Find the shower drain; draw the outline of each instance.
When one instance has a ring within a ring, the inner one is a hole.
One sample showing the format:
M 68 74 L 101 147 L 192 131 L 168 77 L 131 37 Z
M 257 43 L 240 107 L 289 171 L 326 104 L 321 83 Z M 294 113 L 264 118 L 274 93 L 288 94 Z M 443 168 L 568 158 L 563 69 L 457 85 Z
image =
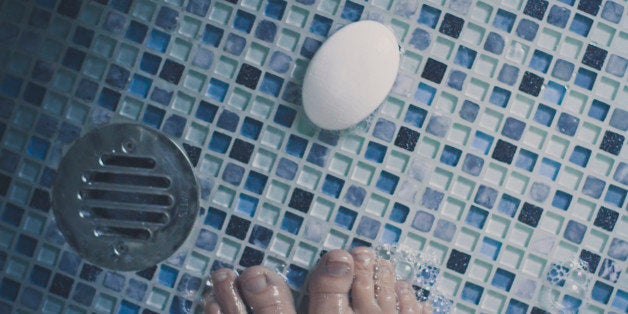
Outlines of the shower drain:
M 71 147 L 59 165 L 57 177 L 53 189 L 53 209 L 58 226 L 69 244 L 84 258 L 98 266 L 121 271 L 136 271 L 155 265 L 172 255 L 186 239 L 192 228 L 199 208 L 198 199 L 198 188 L 191 164 L 182 150 L 172 141 L 161 133 L 138 124 L 111 124 L 89 132 Z

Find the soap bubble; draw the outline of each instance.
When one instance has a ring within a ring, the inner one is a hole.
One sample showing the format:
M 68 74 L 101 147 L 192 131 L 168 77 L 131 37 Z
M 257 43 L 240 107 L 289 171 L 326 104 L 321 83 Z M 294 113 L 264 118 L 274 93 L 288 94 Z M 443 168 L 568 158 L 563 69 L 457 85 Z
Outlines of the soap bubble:
M 582 304 L 586 302 L 588 297 L 587 292 L 591 283 L 590 265 L 585 261 L 575 257 L 570 257 L 569 259 L 550 263 L 546 272 L 546 281 L 539 296 L 539 300 L 544 308 L 552 313 L 567 314 L 578 313 Z

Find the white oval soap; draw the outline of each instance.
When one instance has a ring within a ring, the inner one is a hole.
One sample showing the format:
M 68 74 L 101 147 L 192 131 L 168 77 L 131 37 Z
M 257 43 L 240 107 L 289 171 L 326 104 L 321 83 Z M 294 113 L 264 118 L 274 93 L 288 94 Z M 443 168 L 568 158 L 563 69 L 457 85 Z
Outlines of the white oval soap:
M 371 114 L 381 103 L 385 98 L 394 84 L 398 71 L 400 55 L 397 41 L 391 30 L 383 24 L 373 21 L 360 21 L 343 27 L 334 34 L 321 46 L 312 59 L 306 72 L 303 85 L 302 98 L 305 113 L 312 122 L 321 128 L 331 130 L 339 130 L 353 126 Z

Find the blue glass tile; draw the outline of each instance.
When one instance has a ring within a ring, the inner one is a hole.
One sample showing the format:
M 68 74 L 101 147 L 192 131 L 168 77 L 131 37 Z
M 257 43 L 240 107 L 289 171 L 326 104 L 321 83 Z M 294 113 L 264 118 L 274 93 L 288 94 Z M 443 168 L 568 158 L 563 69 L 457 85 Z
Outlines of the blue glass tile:
M 541 203 L 545 201 L 549 195 L 549 193 L 550 187 L 547 185 L 543 183 L 539 182 L 534 182 L 531 187 L 529 192 L 530 196 L 533 200 L 538 202 Z
M 521 83 L 520 82 L 519 90 L 524 92 L 533 96 L 538 96 L 541 90 L 543 83 L 544 79 L 537 75 L 530 72 L 526 71 L 523 76 Z
M 449 117 L 437 115 L 433 115 L 429 121 L 426 128 L 427 132 L 442 139 L 447 133 L 451 125 L 451 120 Z
M 222 179 L 226 182 L 237 186 L 241 183 L 244 173 L 245 169 L 242 167 L 238 165 L 236 165 L 232 163 L 228 163 L 225 167 L 225 168 L 222 175 Z
M 409 207 L 406 206 L 402 204 L 396 202 L 393 206 L 390 216 L 390 220 L 391 220 L 398 223 L 403 223 L 406 221 L 409 211 Z
M 446 13 L 439 29 L 439 32 L 454 38 L 458 38 L 463 28 L 464 23 L 463 19 L 452 14 Z
M 546 126 L 550 126 L 552 122 L 556 112 L 556 110 L 548 106 L 541 104 L 540 103 L 535 113 L 534 120 L 537 122 Z
M 274 75 L 270 73 L 265 73 L 261 84 L 259 88 L 260 91 L 273 96 L 276 97 L 278 96 L 284 81 L 281 77 Z
M 484 237 L 482 241 L 482 243 L 479 250 L 479 253 L 492 260 L 495 261 L 497 258 L 501 249 L 502 243 L 499 241 L 488 237 Z M 485 221 L 482 221 L 482 226 L 484 222 Z
M 583 249 L 580 254 L 580 260 L 586 263 L 586 270 L 587 270 L 591 273 L 595 273 L 599 264 L 600 259 L 601 259 L 600 255 L 594 253 Z
M 329 154 L 329 149 L 326 147 L 322 145 L 315 143 L 314 142 L 307 157 L 307 161 L 323 168 L 325 164 Z
M 63 252 L 63 253 L 58 266 L 59 270 L 60 270 L 70 275 L 75 275 L 81 262 L 81 257 L 73 253 L 67 251 Z
M 594 99 L 588 113 L 588 116 L 601 121 L 604 121 L 608 113 L 610 106 L 607 104 L 596 99 Z
M 433 29 L 435 29 L 436 26 L 440 17 L 441 11 L 441 10 L 432 7 L 424 4 L 421 9 L 421 10 L 418 21 L 417 22 Z
M 170 267 L 166 265 L 161 265 L 160 268 L 158 275 L 158 279 L 157 281 L 161 284 L 171 288 L 174 287 L 175 282 L 178 276 L 179 271 L 176 268 Z
M 605 151 L 614 155 L 619 155 L 622 149 L 625 138 L 626 137 L 622 135 L 611 131 L 606 131 L 599 148 Z
M 233 236 L 243 241 L 245 238 L 251 223 L 249 220 L 232 215 L 227 226 L 225 231 L 228 235 Z
M 543 210 L 541 207 L 535 206 L 529 203 L 525 202 L 522 209 L 517 219 L 521 222 L 533 227 L 537 226 L 542 214 Z
M 301 95 L 302 91 L 302 86 L 291 81 L 288 81 L 282 95 L 282 99 L 288 102 L 298 106 L 302 105 Z
M 296 157 L 301 158 L 303 157 L 308 144 L 307 140 L 298 136 L 294 135 L 291 134 L 289 138 L 285 150 L 286 148 L 286 153 Z
M 249 117 L 245 117 L 241 128 L 240 131 L 241 134 L 246 137 L 255 140 L 257 140 L 261 132 L 261 131 L 263 124 L 262 122 L 255 119 Z
M 548 15 L 547 22 L 551 24 L 560 28 L 565 28 L 569 19 L 571 11 L 568 9 L 561 6 L 556 5 L 552 5 Z
M 361 220 L 356 228 L 356 232 L 357 234 L 373 240 L 375 239 L 378 233 L 381 226 L 381 222 L 367 216 L 362 216 Z
M 607 203 L 614 205 L 619 208 L 622 208 L 626 198 L 627 191 L 624 189 L 614 185 L 610 185 L 605 197 L 604 201 Z
M 298 266 L 294 265 L 291 264 L 288 269 L 286 276 L 287 277 L 287 281 L 290 286 L 299 288 L 302 287 L 306 280 L 307 276 L 307 270 Z
M 214 54 L 213 52 L 204 48 L 200 47 L 198 47 L 195 54 L 194 58 L 192 59 L 192 63 L 193 65 L 201 68 L 206 70 L 210 68 L 213 62 Z
M 121 89 L 125 88 L 130 76 L 130 71 L 118 65 L 112 64 L 109 70 L 105 81 L 114 87 Z
M 566 87 L 550 80 L 544 90 L 543 98 L 548 101 L 559 105 L 562 103 L 564 95 L 565 95 L 566 91 Z
M 556 126 L 559 131 L 564 134 L 571 136 L 575 135 L 579 123 L 579 119 L 576 117 L 566 113 L 561 113 Z
M 520 200 L 507 194 L 503 194 L 501 198 L 497 208 L 499 212 L 500 212 L 511 217 L 514 217 L 520 203 Z
M 455 249 L 452 249 L 446 265 L 448 269 L 455 271 L 461 274 L 465 273 L 467 268 L 470 261 L 471 256 L 468 254 L 459 251 Z
M 498 268 L 495 273 L 492 280 L 491 285 L 499 289 L 501 289 L 507 292 L 509 292 L 511 288 L 515 278 L 515 274 L 512 273 L 501 268 Z
M 488 51 L 495 54 L 499 55 L 502 53 L 505 46 L 505 42 L 502 36 L 494 32 L 490 32 L 484 45 L 484 50 Z
M 291 57 L 288 55 L 280 51 L 275 51 L 271 56 L 269 63 L 268 62 L 268 67 L 275 71 L 279 73 L 285 73 L 289 70 L 291 65 L 293 61 Z
M 0 282 L 0 297 L 6 300 L 11 302 L 16 300 L 21 285 L 17 282 L 5 277 Z
M 524 18 L 524 19 L 520 20 L 516 30 L 517 35 L 522 38 L 529 41 L 533 41 L 536 36 L 539 26 L 537 23 L 530 20 Z
M 178 84 L 185 68 L 182 64 L 176 62 L 170 59 L 166 59 L 159 75 L 159 77 L 173 84 Z M 212 86 L 210 80 L 210 87 Z
M 78 98 L 86 102 L 90 102 L 95 99 L 98 88 L 98 83 L 95 82 L 88 79 L 82 79 L 79 83 L 76 90 L 75 95 Z M 38 105 L 37 103 L 43 101 L 43 94 L 44 90 L 31 87 L 36 87 L 29 82 L 25 91 L 24 99 L 31 104 Z
M 310 58 L 312 58 L 316 52 L 320 47 L 322 44 L 322 42 L 309 37 L 307 37 L 304 41 L 301 48 L 300 53 L 303 57 Z
M 380 139 L 388 142 L 392 141 L 395 131 L 396 128 L 394 123 L 385 119 L 380 118 L 375 125 L 373 131 L 373 136 Z
M 225 153 L 227 150 L 229 146 L 231 141 L 231 137 L 219 132 L 214 132 L 211 138 L 208 146 L 210 150 L 220 153 Z
M 462 90 L 464 82 L 466 78 L 466 73 L 456 70 L 454 70 L 450 72 L 450 73 L 447 84 L 450 87 L 460 91 Z
M 245 194 L 240 194 L 236 206 L 236 212 L 242 214 L 250 216 L 248 217 L 253 217 L 256 211 L 258 203 L 259 203 L 259 199 Z M 248 180 L 247 178 L 247 184 L 249 181 L 250 175 Z
M 502 135 L 503 135 L 512 139 L 516 140 L 520 140 L 526 125 L 525 123 L 517 119 L 510 117 L 508 117 L 505 122 L 502 131 Z
M 443 219 L 439 219 L 437 223 L 433 233 L 435 237 L 448 242 L 452 240 L 457 228 L 455 224 L 449 221 Z
M 527 313 L 528 308 L 528 304 L 524 303 L 513 298 L 513 299 L 510 300 L 507 308 L 506 311 L 507 314 L 523 314 Z
M 421 82 L 418 86 L 416 91 L 414 95 L 414 99 L 420 102 L 429 106 L 430 106 L 433 100 L 436 93 L 436 89 L 426 84 L 422 83 Z
M 528 15 L 535 18 L 539 20 L 542 20 L 547 9 L 548 5 L 548 1 L 542 0 L 528 0 L 524 9 L 524 14 Z
M 70 18 L 75 19 L 78 15 L 81 9 L 82 1 L 74 0 L 61 0 L 57 8 L 57 12 L 62 15 L 64 15 Z
M 32 270 L 31 271 L 29 278 L 30 283 L 43 288 L 46 288 L 50 280 L 52 274 L 51 270 L 45 268 L 38 265 L 34 265 Z
M 233 21 L 233 27 L 237 30 L 247 33 L 249 33 L 251 30 L 255 20 L 255 15 L 249 13 L 242 10 L 238 10 Z
M 337 198 L 338 198 L 341 192 L 344 185 L 344 180 L 341 179 L 331 175 L 326 175 L 326 176 L 321 189 L 323 193 L 332 197 Z
M 169 44 L 171 37 L 170 35 L 164 32 L 157 30 L 153 29 L 150 34 L 146 46 L 149 48 L 157 51 L 163 53 L 165 52 Z
M 9 74 L 4 74 L 2 81 L 0 85 L 0 92 L 6 96 L 12 98 L 17 98 L 21 89 L 23 81 L 22 79 L 15 77 Z
M 37 159 L 44 160 L 47 154 L 48 150 L 50 146 L 50 142 L 44 139 L 34 136 L 29 140 L 26 149 L 26 154 Z
M 287 127 L 291 127 L 293 123 L 296 116 L 297 111 L 294 109 L 283 105 L 279 105 L 278 107 L 273 121 L 278 124 Z
M 447 65 L 432 58 L 428 58 L 423 71 L 421 77 L 431 81 L 437 84 L 440 84 L 444 76 L 444 74 L 447 68 Z
M 227 91 L 230 85 L 226 83 L 217 79 L 211 78 L 209 84 L 207 91 L 207 96 L 208 96 L 213 99 L 218 101 L 221 102 L 223 101 L 226 95 Z M 163 74 L 163 69 L 162 72 Z
M 385 244 L 394 244 L 398 243 L 402 232 L 401 229 L 400 229 L 389 224 L 386 224 L 382 233 L 381 241 Z
M 471 144 L 471 147 L 485 155 L 490 151 L 494 138 L 491 136 L 485 133 L 480 131 L 476 131 L 474 138 Z
M 229 157 L 242 162 L 243 163 L 247 164 L 250 159 L 254 149 L 254 145 L 252 144 L 236 138 L 230 152 Z
M 162 60 L 159 56 L 152 54 L 148 52 L 144 52 L 140 64 L 140 69 L 148 73 L 153 75 L 157 74 L 158 71 Z
M 236 130 L 239 123 L 239 116 L 235 113 L 231 111 L 225 109 L 220 115 L 216 123 L 217 126 L 223 129 L 233 132 Z
M 601 48 L 589 44 L 586 49 L 585 53 L 582 59 L 582 63 L 591 67 L 598 70 L 601 70 L 605 60 L 608 53 L 607 51 Z
M 201 101 L 197 109 L 195 116 L 200 119 L 206 122 L 211 123 L 212 123 L 216 115 L 218 108 L 218 106 L 208 103 L 204 101 Z
M 617 282 L 621 273 L 620 269 L 617 265 L 615 261 L 611 260 L 612 259 L 605 258 L 600 268 L 599 275 L 602 278 L 608 280 L 613 283 Z
M 149 105 L 146 109 L 146 110 L 142 119 L 143 123 L 153 127 L 154 128 L 159 129 L 163 120 L 165 114 L 165 110 Z
M 516 67 L 508 64 L 504 63 L 498 75 L 498 80 L 501 82 L 511 86 L 515 84 L 517 80 L 519 73 L 519 68 Z
M 628 67 L 628 60 L 625 58 L 615 54 L 612 54 L 607 64 L 606 68 L 606 72 L 607 72 L 615 76 L 620 77 L 620 78 L 624 76 Z
M 578 10 L 588 13 L 594 16 L 598 14 L 602 1 L 603 0 L 580 0 L 578 4 Z
M 314 194 L 310 192 L 305 191 L 298 188 L 295 188 L 291 196 L 288 206 L 304 213 L 308 212 L 312 202 Z
M 617 168 L 613 177 L 614 180 L 621 183 L 625 185 L 628 185 L 628 163 L 624 162 L 620 162 L 617 167 Z
M 183 133 L 186 123 L 186 119 L 180 116 L 176 115 L 172 115 L 167 118 L 163 125 L 162 130 L 165 133 L 174 137 L 180 137 Z
M 472 303 L 476 305 L 478 305 L 483 293 L 484 289 L 484 288 L 478 285 L 476 285 L 470 282 L 466 282 L 463 288 L 461 296 L 462 300 L 464 300 Z
M 166 6 L 162 6 L 158 13 L 157 17 L 155 20 L 155 25 L 164 29 L 168 31 L 172 31 L 176 29 L 179 16 L 178 12 Z
M 422 197 L 421 202 L 421 206 L 428 209 L 434 210 L 436 211 L 440 205 L 444 196 L 444 193 L 428 187 L 425 191 Z
M 212 0 L 190 0 L 186 8 L 187 11 L 196 15 L 203 17 L 207 14 L 211 1 Z
M 146 98 L 148 95 L 148 93 L 152 84 L 152 80 L 148 78 L 138 74 L 134 74 L 129 86 L 129 89 L 128 89 L 131 93 L 143 98 Z
M 539 50 L 535 50 L 535 51 L 529 64 L 530 68 L 537 70 L 546 74 L 553 57 L 549 54 Z
M 585 16 L 578 13 L 576 13 L 574 17 L 570 26 L 570 31 L 571 31 L 582 36 L 587 37 L 591 28 L 593 21 L 593 20 L 588 17 Z
M 488 215 L 488 212 L 475 206 L 471 206 L 471 207 L 466 217 L 465 222 L 470 225 L 477 228 L 482 229 Z
M 465 172 L 474 176 L 478 176 L 481 172 L 484 164 L 484 159 L 472 154 L 467 154 L 463 163 L 462 170 Z
M 283 16 L 286 6 L 286 1 L 280 0 L 269 0 L 265 8 L 264 14 L 268 17 L 278 20 L 281 20 Z
M 571 203 L 572 199 L 572 195 L 568 193 L 558 190 L 557 190 L 552 201 L 552 206 L 563 210 L 567 210 L 569 207 Z
M 556 178 L 560 169 L 560 163 L 556 161 L 547 158 L 543 158 L 541 162 L 541 164 L 538 170 L 539 174 L 548 178 L 554 181 Z
M 475 60 L 477 53 L 476 51 L 461 45 L 458 49 L 458 50 L 454 59 L 454 63 L 461 66 L 466 68 L 469 69 L 471 68 Z
M 483 185 L 481 185 L 476 193 L 476 195 L 474 201 L 475 203 L 487 208 L 490 209 L 493 207 L 497 198 L 498 192 L 493 188 Z
M 415 48 L 419 50 L 425 50 L 430 45 L 431 41 L 431 34 L 423 29 L 421 28 L 416 28 L 413 32 L 408 43 Z
M 490 96 L 489 101 L 492 104 L 500 107 L 505 108 L 510 98 L 511 92 L 506 89 L 496 86 L 495 86 L 492 91 Z
M 440 162 L 454 167 L 457 166 L 458 162 L 459 162 L 462 151 L 461 150 L 448 145 L 445 145 L 442 154 L 440 158 Z
M 268 178 L 267 176 L 257 172 L 253 171 L 251 171 L 248 176 L 244 186 L 247 190 L 257 194 L 261 194 L 262 193 L 267 182 Z
M 341 206 L 340 207 L 334 221 L 337 225 L 344 228 L 348 230 L 351 230 L 355 221 L 357 217 L 357 212 L 351 210 L 345 207 Z
M 570 220 L 567 224 L 567 225 L 564 232 L 564 237 L 568 240 L 575 243 L 580 244 L 582 241 L 586 232 L 587 228 L 585 225 L 575 221 L 576 220 Z
M 264 21 L 260 21 L 255 30 L 255 37 L 261 40 L 269 43 L 273 43 L 277 32 L 277 27 L 275 23 L 267 20 L 262 20 Z
M 46 29 L 49 27 L 49 23 L 51 18 L 51 14 L 49 11 L 34 7 L 31 13 L 29 20 L 29 25 L 42 29 Z
M 267 248 L 272 238 L 273 234 L 272 230 L 259 225 L 255 225 L 252 229 L 251 234 L 249 238 L 249 243 L 253 244 L 262 248 Z
M 340 138 L 340 133 L 335 131 L 325 130 L 320 130 L 318 137 L 318 139 L 322 142 L 331 146 L 335 146 L 337 145 Z
M 215 26 L 208 24 L 205 27 L 204 34 L 203 32 L 202 39 L 203 43 L 210 45 L 217 48 L 224 34 L 224 30 Z
M 311 33 L 321 36 L 326 37 L 328 34 L 331 28 L 332 22 L 334 21 L 329 18 L 316 14 L 313 19 L 311 23 L 310 30 Z
M 94 35 L 94 31 L 80 26 L 77 26 L 74 32 L 74 35 L 72 41 L 76 44 L 87 48 L 91 45 Z
M 620 310 L 620 311 L 627 312 L 628 310 L 628 292 L 618 289 L 612 304 L 613 307 Z
M 23 95 L 23 99 L 27 102 L 35 106 L 41 106 L 44 99 L 46 93 L 46 89 L 39 85 L 29 82 L 26 87 Z M 89 102 L 93 100 L 98 85 L 92 81 L 84 79 L 79 82 L 79 86 L 77 87 L 76 96 L 84 100 Z
M 602 282 L 598 280 L 599 281 L 596 281 L 591 292 L 591 295 L 592 299 L 596 301 L 601 303 L 606 304 L 609 302 L 611 295 L 613 291 L 613 287 Z
M 592 197 L 596 199 L 599 199 L 606 185 L 604 181 L 598 178 L 591 176 L 587 176 L 584 183 L 582 191 L 584 194 Z
M 359 20 L 363 12 L 364 8 L 364 6 L 354 2 L 347 0 L 344 6 L 341 14 L 341 18 L 349 21 L 354 22 Z
M 606 1 L 603 9 L 601 15 L 602 18 L 613 23 L 619 23 L 623 15 L 624 11 L 624 6 L 616 2 L 612 1 Z
M 52 293 L 63 298 L 68 298 L 71 290 L 74 283 L 73 279 L 67 276 L 57 273 L 53 278 L 50 289 Z
M 399 177 L 393 174 L 386 171 L 382 171 L 376 183 L 376 187 L 380 190 L 384 192 L 392 195 L 394 193 L 398 183 L 399 179 Z
M 502 30 L 506 32 L 510 32 L 512 29 L 516 16 L 515 14 L 508 11 L 506 11 L 502 9 L 498 9 L 498 10 L 493 21 L 493 26 L 494 26 L 498 29 Z
M 132 3 L 132 0 L 111 0 L 110 3 L 111 6 L 116 9 L 122 12 L 127 13 L 128 13 Z
M 516 152 L 517 146 L 503 140 L 499 139 L 497 142 L 494 150 L 492 156 L 493 159 L 509 164 L 511 163 L 513 159 Z
M 344 201 L 356 207 L 360 207 L 362 205 L 367 193 L 365 189 L 361 187 L 353 185 L 352 185 L 347 189 L 347 193 L 345 194 Z
M 465 100 L 460 110 L 459 114 L 461 118 L 465 120 L 470 122 L 474 122 L 477 116 L 479 109 L 479 105 L 471 101 L 467 100 Z
M 226 218 L 226 214 L 225 212 L 215 208 L 211 207 L 210 207 L 207 212 L 206 219 L 205 217 L 204 224 L 205 224 L 210 226 L 218 230 L 221 230 L 224 224 L 224 222 Z
M 424 232 L 428 232 L 430 231 L 435 220 L 435 217 L 431 214 L 424 211 L 418 210 L 415 215 L 415 217 L 412 223 L 412 227 L 420 231 Z
M 125 37 L 130 40 L 137 43 L 142 44 L 148 32 L 148 26 L 145 25 L 136 21 L 131 21 L 128 27 L 126 32 Z
M 386 154 L 387 149 L 384 145 L 374 142 L 370 141 L 367 145 L 367 148 L 365 154 L 365 159 L 370 160 L 378 163 L 382 163 Z

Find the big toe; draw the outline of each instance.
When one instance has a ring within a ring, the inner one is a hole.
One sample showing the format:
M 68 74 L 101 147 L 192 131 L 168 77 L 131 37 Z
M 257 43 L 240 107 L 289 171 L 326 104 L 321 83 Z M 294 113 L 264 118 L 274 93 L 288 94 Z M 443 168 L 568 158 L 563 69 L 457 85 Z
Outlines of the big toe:
M 290 314 L 295 313 L 295 309 L 291 292 L 283 279 L 277 274 L 265 267 L 261 266 L 255 266 L 245 270 L 240 276 L 238 280 L 239 287 L 243 298 L 246 303 L 255 313 L 264 314 L 273 313 L 278 314 L 282 313 Z
M 347 313 L 351 312 L 349 297 L 349 293 L 353 281 L 354 271 L 354 264 L 352 256 L 348 252 L 341 250 L 334 250 L 325 254 L 318 263 L 310 279 L 309 288 L 309 313 Z

